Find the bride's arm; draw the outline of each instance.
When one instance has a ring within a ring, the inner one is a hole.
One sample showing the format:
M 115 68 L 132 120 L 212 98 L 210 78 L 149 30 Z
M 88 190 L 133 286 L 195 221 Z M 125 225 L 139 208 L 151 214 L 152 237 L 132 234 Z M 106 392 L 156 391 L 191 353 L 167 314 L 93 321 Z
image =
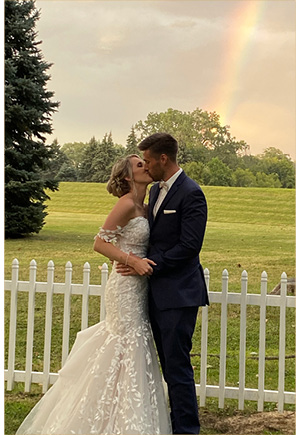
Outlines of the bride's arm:
M 153 270 L 150 264 L 155 265 L 153 261 L 145 258 L 143 259 L 139 257 L 131 255 L 122 251 L 111 243 L 106 241 L 97 235 L 95 239 L 94 246 L 95 251 L 102 254 L 110 259 L 126 265 L 134 269 L 138 275 L 152 275 Z
M 110 259 L 127 265 L 135 269 L 136 272 L 140 275 L 148 275 L 152 274 L 153 270 L 150 264 L 154 265 L 155 263 L 150 260 L 131 255 L 122 251 L 110 242 L 103 238 L 98 234 L 95 239 L 94 246 L 94 250 L 102 254 Z M 133 216 L 134 218 L 135 206 L 131 201 L 121 198 L 110 213 L 107 218 L 102 228 L 103 230 L 108 232 L 116 230 L 119 227 L 124 227 Z

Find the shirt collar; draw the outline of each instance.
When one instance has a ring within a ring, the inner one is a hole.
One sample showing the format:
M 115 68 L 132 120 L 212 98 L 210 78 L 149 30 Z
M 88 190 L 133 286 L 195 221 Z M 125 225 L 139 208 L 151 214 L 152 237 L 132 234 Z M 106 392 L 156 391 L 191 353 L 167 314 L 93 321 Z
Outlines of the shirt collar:
M 178 168 L 180 169 L 167 180 L 166 181 L 167 184 L 169 189 L 170 189 L 173 184 L 176 180 L 183 170 L 182 168 Z

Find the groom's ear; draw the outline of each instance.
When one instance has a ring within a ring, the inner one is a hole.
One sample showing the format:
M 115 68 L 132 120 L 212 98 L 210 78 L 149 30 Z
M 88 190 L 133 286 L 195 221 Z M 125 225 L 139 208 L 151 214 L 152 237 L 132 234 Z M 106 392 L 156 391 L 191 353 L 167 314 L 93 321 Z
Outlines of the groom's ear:
M 160 156 L 160 160 L 163 165 L 164 165 L 166 164 L 168 160 L 168 156 L 165 154 L 161 154 Z

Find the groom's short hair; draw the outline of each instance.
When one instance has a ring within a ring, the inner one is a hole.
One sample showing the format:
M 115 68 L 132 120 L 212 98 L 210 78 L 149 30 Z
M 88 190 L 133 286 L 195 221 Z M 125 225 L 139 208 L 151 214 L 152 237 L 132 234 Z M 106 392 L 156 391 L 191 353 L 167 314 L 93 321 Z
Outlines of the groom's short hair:
M 174 137 L 167 133 L 154 133 L 141 141 L 138 147 L 141 151 L 150 150 L 151 154 L 156 156 L 160 156 L 161 154 L 165 154 L 169 157 L 171 161 L 176 162 L 176 160 L 178 149 L 178 143 Z

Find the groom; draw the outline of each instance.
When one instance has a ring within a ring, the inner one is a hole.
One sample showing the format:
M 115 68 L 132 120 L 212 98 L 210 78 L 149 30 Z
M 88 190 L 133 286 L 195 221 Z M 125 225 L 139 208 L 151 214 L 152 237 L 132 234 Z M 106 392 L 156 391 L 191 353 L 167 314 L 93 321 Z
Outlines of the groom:
M 187 176 L 177 163 L 178 143 L 171 135 L 164 133 L 156 133 L 143 140 L 138 147 L 143 153 L 145 167 L 154 181 L 162 181 L 153 185 L 150 191 L 149 204 L 150 243 L 147 256 L 156 263 L 149 281 L 149 310 L 152 329 L 164 376 L 167 383 L 170 402 L 173 434 L 199 434 L 200 428 L 193 370 L 190 360 L 190 351 L 192 347 L 192 337 L 196 322 L 198 307 L 209 304 L 203 271 L 199 261 L 199 255 L 202 245 L 207 221 L 207 207 L 205 197 L 199 185 Z
M 174 434 L 199 434 L 200 428 L 193 370 L 190 360 L 190 351 L 192 347 L 192 337 L 196 322 L 198 307 L 208 305 L 209 301 L 202 268 L 199 261 L 199 255 L 203 241 L 207 217 L 207 207 L 205 197 L 199 185 L 187 176 L 177 163 L 178 143 L 171 135 L 164 133 L 156 133 L 143 140 L 138 147 L 143 153 L 145 168 L 156 183 L 150 190 L 149 207 L 150 243 L 147 256 L 155 262 L 153 273 L 149 278 L 149 314 L 154 337 L 164 377 L 167 383 L 171 410 L 172 429 Z

